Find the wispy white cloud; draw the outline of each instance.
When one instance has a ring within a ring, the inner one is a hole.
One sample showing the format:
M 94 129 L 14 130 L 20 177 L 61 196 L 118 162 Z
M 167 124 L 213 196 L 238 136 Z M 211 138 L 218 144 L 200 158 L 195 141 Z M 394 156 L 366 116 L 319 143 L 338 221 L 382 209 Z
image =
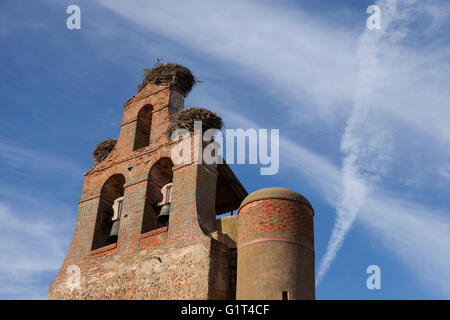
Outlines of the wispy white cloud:
M 36 148 L 27 148 L 15 145 L 11 142 L 3 140 L 0 140 L 0 162 L 6 167 L 10 169 L 33 170 L 35 173 L 40 172 L 51 172 L 79 178 L 83 176 L 85 170 L 75 162 L 68 158 L 57 154 L 46 153 Z
M 371 114 L 371 109 L 376 108 L 372 98 L 383 78 L 378 65 L 379 55 L 379 41 L 387 31 L 396 7 L 382 7 L 383 29 L 374 31 L 366 30 L 359 39 L 358 44 L 357 56 L 360 64 L 360 70 L 357 77 L 353 108 L 344 131 L 341 143 L 341 149 L 345 156 L 343 161 L 342 174 L 342 194 L 336 206 L 336 221 L 325 253 L 322 259 L 317 273 L 316 284 L 320 283 L 342 245 L 346 235 L 352 226 L 357 214 L 365 204 L 368 192 L 365 177 L 371 178 L 378 177 L 383 168 L 382 163 L 385 157 L 386 147 L 391 145 L 387 139 L 387 128 L 380 128 L 378 123 L 374 121 L 369 121 Z
M 424 104 L 433 102 L 431 109 L 442 108 L 443 105 L 422 92 L 413 94 L 417 104 L 405 105 L 403 99 L 397 99 L 389 95 L 385 98 L 385 81 L 392 81 L 392 71 L 385 72 L 386 63 L 399 58 L 398 52 L 402 50 L 402 44 L 412 30 L 412 21 L 424 9 L 422 5 L 416 6 L 416 1 L 410 0 L 401 0 L 397 1 L 378 1 L 377 4 L 381 7 L 382 29 L 374 31 L 368 29 L 360 36 L 357 54 L 360 64 L 360 71 L 357 78 L 353 109 L 344 132 L 341 147 L 345 157 L 343 161 L 342 174 L 342 180 L 343 192 L 337 205 L 337 213 L 336 222 L 325 254 L 318 269 L 317 284 L 322 280 L 341 246 L 357 215 L 365 204 L 367 199 L 368 185 L 373 181 L 378 182 L 385 174 L 386 167 L 391 158 L 391 152 L 393 147 L 392 128 L 382 121 L 386 114 L 393 114 L 387 107 L 401 109 L 408 107 L 408 114 L 421 115 L 415 109 L 423 109 Z M 447 142 L 445 127 L 442 123 L 431 130 L 433 134 Z M 412 66 L 409 60 L 408 74 L 412 70 L 420 75 L 417 64 Z M 422 86 L 426 83 L 420 82 L 414 89 L 426 90 L 428 86 Z M 440 86 L 433 86 L 433 92 L 444 92 Z M 434 118 L 440 113 L 435 110 L 431 113 Z M 448 96 L 443 99 L 447 104 L 450 100 Z M 419 61 L 430 61 L 428 57 Z M 402 89 L 395 86 L 395 90 Z M 418 107 L 417 102 L 423 104 Z M 405 95 L 406 90 L 401 92 Z
M 357 221 L 361 222 L 362 226 L 387 248 L 401 258 L 409 270 L 413 272 L 412 282 L 419 282 L 433 292 L 435 296 L 446 299 L 450 298 L 450 255 L 450 218 L 447 210 L 425 207 L 421 203 L 405 197 L 399 194 L 388 194 L 380 190 L 374 190 L 374 195 L 368 198 L 366 204 L 357 217 Z
M 159 2 L 137 1 L 126 2 L 113 0 L 99 0 L 98 2 L 116 13 L 154 32 L 180 43 L 196 52 L 211 55 L 239 66 L 243 71 L 240 76 L 252 75 L 253 81 L 265 84 L 268 90 L 279 94 L 286 106 L 299 121 L 311 120 L 319 116 L 322 120 L 340 116 L 341 110 L 336 108 L 346 108 L 352 93 L 354 75 L 356 71 L 352 54 L 354 38 L 354 31 L 345 30 L 298 10 L 290 10 L 279 5 L 248 1 L 228 1 L 225 6 L 222 1 L 206 1 L 196 0 L 188 2 L 170 1 Z M 298 118 L 300 108 L 310 110 Z
M 75 202 L 72 207 L 55 199 L 54 195 L 49 195 L 46 189 L 38 190 L 32 185 L 16 185 L 10 180 L 1 179 L 0 188 L 0 252 L 0 298 L 7 299 L 46 299 L 48 286 L 62 262 L 72 234 L 75 214 Z M 66 157 L 41 151 L 37 149 L 30 149 L 0 140 L 0 172 L 7 177 L 20 173 L 34 178 L 39 177 L 53 177 L 64 178 L 66 182 L 81 179 L 84 171 L 75 163 Z
M 54 275 L 62 263 L 72 232 L 73 219 L 74 215 L 73 208 L 63 204 L 51 203 L 47 202 L 45 198 L 28 198 L 18 202 L 11 198 L 8 204 L 4 201 L 0 202 L 0 219 L 2 223 L 0 227 L 0 281 L 1 285 L 0 297 L 7 299 L 15 298 L 26 299 L 45 299 L 51 275 Z

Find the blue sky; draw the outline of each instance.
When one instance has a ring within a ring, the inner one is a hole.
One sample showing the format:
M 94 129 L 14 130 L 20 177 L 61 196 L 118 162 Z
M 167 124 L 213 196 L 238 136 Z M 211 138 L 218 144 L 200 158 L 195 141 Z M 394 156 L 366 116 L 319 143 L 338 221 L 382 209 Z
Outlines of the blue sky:
M 306 196 L 315 208 L 316 270 L 320 282 L 317 287 L 317 299 L 450 299 L 450 219 L 449 215 L 450 159 L 450 91 L 449 2 L 424 0 L 370 1 L 209 1 L 121 1 L 117 0 L 77 1 L 4 1 L 0 2 L 0 92 L 2 112 L 0 126 L 0 299 L 45 299 L 49 283 L 60 267 L 72 235 L 84 175 L 92 166 L 91 152 L 99 141 L 118 135 L 124 102 L 134 95 L 144 68 L 151 67 L 157 58 L 186 65 L 201 81 L 186 98 L 185 106 L 201 106 L 219 112 L 228 128 L 280 128 L 280 172 L 275 176 L 261 176 L 258 165 L 234 165 L 233 169 L 249 192 L 268 186 L 288 187 Z M 382 30 L 374 31 L 366 29 L 367 7 L 375 3 L 381 7 Z M 65 9 L 73 3 L 81 7 L 81 30 L 67 30 Z M 366 268 L 373 263 L 381 267 L 381 290 L 368 290 Z

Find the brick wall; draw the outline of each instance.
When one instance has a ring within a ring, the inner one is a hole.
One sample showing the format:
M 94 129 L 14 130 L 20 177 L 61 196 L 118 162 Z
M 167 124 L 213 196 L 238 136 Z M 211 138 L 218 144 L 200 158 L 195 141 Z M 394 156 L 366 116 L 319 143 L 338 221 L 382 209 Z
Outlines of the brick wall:
M 287 201 L 283 199 L 267 199 L 253 202 L 245 206 L 239 213 L 240 218 L 239 221 L 238 246 L 244 245 L 250 241 L 257 239 L 268 234 L 275 236 L 282 236 L 289 239 L 301 241 L 313 249 L 314 243 L 313 212 L 307 205 L 294 201 Z
M 239 211 L 237 248 L 238 252 L 237 265 L 237 282 L 236 295 L 237 299 L 266 299 L 273 300 L 282 299 L 284 291 L 289 299 L 315 299 L 314 268 L 314 258 L 313 209 L 302 201 L 278 198 L 266 198 L 245 204 Z

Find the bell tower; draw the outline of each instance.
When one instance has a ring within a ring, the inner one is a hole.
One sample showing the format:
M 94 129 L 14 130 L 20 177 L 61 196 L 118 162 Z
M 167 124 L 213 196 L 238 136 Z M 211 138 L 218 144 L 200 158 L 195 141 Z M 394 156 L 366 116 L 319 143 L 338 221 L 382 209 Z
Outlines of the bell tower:
M 301 195 L 286 188 L 268 188 L 256 191 L 249 195 L 231 169 L 227 164 L 206 164 L 194 156 L 198 150 L 213 141 L 199 141 L 194 129 L 194 121 L 202 120 L 208 128 L 222 129 L 222 120 L 213 112 L 200 108 L 184 108 L 184 100 L 196 80 L 187 68 L 174 64 L 164 64 L 148 70 L 136 96 L 125 102 L 119 137 L 99 144 L 94 152 L 95 164 L 85 175 L 74 233 L 62 266 L 49 288 L 48 299 L 303 299 L 315 299 L 314 276 L 315 269 L 313 206 Z M 176 151 L 182 140 L 192 147 L 181 151 L 192 160 L 179 163 Z M 176 129 L 186 129 L 181 140 L 169 139 L 169 133 Z M 239 212 L 218 219 L 217 216 L 234 211 Z
M 50 285 L 48 299 L 235 299 L 235 272 L 236 250 L 235 241 L 218 229 L 217 215 L 237 209 L 247 193 L 227 164 L 207 165 L 203 163 L 176 164 L 172 159 L 172 148 L 177 142 L 171 141 L 167 133 L 176 115 L 183 110 L 185 98 L 193 84 L 194 79 L 189 70 L 179 65 L 165 64 L 149 70 L 137 94 L 125 103 L 120 133 L 116 143 L 107 156 L 96 162 L 93 168 L 85 174 L 74 234 L 64 261 L 54 281 Z

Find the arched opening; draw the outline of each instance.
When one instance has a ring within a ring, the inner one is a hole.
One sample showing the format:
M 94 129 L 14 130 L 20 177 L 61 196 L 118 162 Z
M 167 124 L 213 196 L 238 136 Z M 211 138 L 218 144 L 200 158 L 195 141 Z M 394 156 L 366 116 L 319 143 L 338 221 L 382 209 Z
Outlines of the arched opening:
M 101 191 L 96 221 L 92 246 L 92 250 L 99 248 L 112 243 L 117 242 L 117 237 L 121 213 L 124 190 L 125 179 L 123 175 L 119 174 L 115 174 L 109 178 L 104 184 Z
M 150 138 L 152 119 L 152 111 L 153 109 L 151 105 L 145 105 L 139 112 L 137 118 L 136 129 L 134 143 L 133 150 L 137 150 L 144 147 L 148 146 L 150 143 Z
M 142 233 L 144 233 L 160 227 L 167 226 L 168 222 L 168 217 L 170 213 L 170 206 L 172 186 L 173 176 L 173 161 L 169 158 L 162 158 L 154 164 L 150 170 L 147 187 L 146 200 L 144 211 L 142 227 Z

